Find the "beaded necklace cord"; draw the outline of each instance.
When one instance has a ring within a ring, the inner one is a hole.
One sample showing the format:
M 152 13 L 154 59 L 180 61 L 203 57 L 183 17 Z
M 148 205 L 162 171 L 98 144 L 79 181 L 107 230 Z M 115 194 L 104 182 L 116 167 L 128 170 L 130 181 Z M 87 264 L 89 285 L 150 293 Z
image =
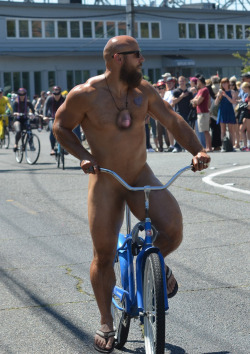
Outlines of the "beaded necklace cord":
M 105 78 L 108 90 L 111 96 L 116 107 L 119 112 L 123 111 L 124 109 L 124 108 L 120 109 L 117 105 L 115 100 L 112 94 L 108 84 L 107 78 L 105 75 Z M 127 92 L 125 104 L 125 108 L 126 110 L 128 106 L 128 89 Z

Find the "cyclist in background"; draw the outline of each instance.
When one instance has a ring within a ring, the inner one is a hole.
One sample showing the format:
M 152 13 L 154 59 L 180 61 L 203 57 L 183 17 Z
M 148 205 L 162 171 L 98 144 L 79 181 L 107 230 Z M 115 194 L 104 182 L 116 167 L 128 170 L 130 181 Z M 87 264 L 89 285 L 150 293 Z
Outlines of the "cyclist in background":
M 44 113 L 44 118 L 45 120 L 51 118 L 53 118 L 49 120 L 50 140 L 51 146 L 51 150 L 50 155 L 55 155 L 55 151 L 54 149 L 56 141 L 55 137 L 54 137 L 52 129 L 55 117 L 55 115 L 57 110 L 65 100 L 61 93 L 61 89 L 58 85 L 53 87 L 52 95 L 48 97 L 46 101 L 45 100 L 43 115 Z
M 4 115 L 6 112 L 7 106 L 11 114 L 12 111 L 12 108 L 10 103 L 8 97 L 4 96 L 4 91 L 1 87 L 0 89 L 0 115 Z M 4 137 L 4 120 L 7 127 L 9 124 L 8 120 L 8 116 L 6 115 L 7 116 L 2 116 L 2 119 L 0 119 L 0 139 L 3 139 Z
M 24 88 L 19 88 L 17 92 L 18 97 L 16 101 L 15 101 L 13 105 L 14 119 L 14 128 L 16 133 L 15 138 L 15 144 L 13 150 L 15 152 L 17 151 L 18 143 L 21 137 L 21 133 L 25 126 L 28 122 L 29 114 L 29 110 L 31 110 L 33 114 L 35 113 L 34 108 L 31 102 L 27 100 L 27 90 Z M 22 115 L 20 117 L 20 114 L 24 114 Z

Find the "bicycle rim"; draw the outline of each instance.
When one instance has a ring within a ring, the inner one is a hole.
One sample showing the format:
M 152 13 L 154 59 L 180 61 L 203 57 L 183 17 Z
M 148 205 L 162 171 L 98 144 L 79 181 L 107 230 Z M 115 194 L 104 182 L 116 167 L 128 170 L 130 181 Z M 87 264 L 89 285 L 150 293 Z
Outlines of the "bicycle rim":
M 15 153 L 15 157 L 17 162 L 20 163 L 22 162 L 23 156 L 23 146 L 21 145 L 22 146 L 18 147 Z
M 115 348 L 120 349 L 124 346 L 127 341 L 129 331 L 130 323 L 130 318 L 128 314 L 126 313 L 125 308 L 125 300 L 121 301 L 113 294 L 112 295 L 118 305 L 124 309 L 123 311 L 119 310 L 112 302 L 111 307 L 111 311 L 113 318 L 114 330 L 116 330 L 116 334 L 115 339 L 116 341 Z M 114 270 L 116 278 L 116 286 L 120 288 L 122 288 L 121 279 L 121 272 L 119 258 L 118 256 L 114 264 Z
M 152 253 L 147 256 L 144 267 L 143 290 L 144 312 L 145 312 L 144 321 L 144 337 L 146 354 L 163 354 L 165 346 L 165 317 L 164 294 L 163 282 L 160 259 L 158 253 Z
M 39 157 L 40 153 L 40 141 L 37 135 L 35 134 L 31 134 L 31 135 L 27 137 L 26 143 L 25 150 L 26 161 L 31 165 L 36 163 Z

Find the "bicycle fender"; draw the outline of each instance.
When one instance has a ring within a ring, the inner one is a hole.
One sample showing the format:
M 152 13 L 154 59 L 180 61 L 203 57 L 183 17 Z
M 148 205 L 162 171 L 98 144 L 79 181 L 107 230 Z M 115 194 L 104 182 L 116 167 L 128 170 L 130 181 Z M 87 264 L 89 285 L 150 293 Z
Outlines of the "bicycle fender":
M 121 281 L 122 285 L 125 290 L 128 289 L 128 275 L 127 271 L 128 267 L 127 252 L 127 246 L 125 246 L 126 248 L 118 251 L 118 255 L 120 264 L 121 274 Z M 118 249 L 123 245 L 126 240 L 125 236 L 123 234 L 119 233 L 119 235 L 117 245 L 117 249 Z
M 144 307 L 143 300 L 143 296 L 142 292 L 143 286 L 143 273 L 142 271 L 146 257 L 151 253 L 158 253 L 160 259 L 162 272 L 163 276 L 164 294 L 165 311 L 169 309 L 168 305 L 167 290 L 166 281 L 165 270 L 165 266 L 164 259 L 158 248 L 153 246 L 145 249 L 142 249 L 138 256 L 137 257 L 136 264 L 136 268 L 137 290 L 137 299 L 138 307 L 140 311 L 143 311 Z

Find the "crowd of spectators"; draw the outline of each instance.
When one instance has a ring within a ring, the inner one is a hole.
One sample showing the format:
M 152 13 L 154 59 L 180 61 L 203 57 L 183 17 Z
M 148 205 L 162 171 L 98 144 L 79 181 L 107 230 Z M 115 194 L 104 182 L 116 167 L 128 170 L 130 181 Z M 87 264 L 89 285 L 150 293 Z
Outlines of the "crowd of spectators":
M 201 143 L 207 152 L 219 151 L 223 152 L 228 151 L 235 151 L 239 150 L 244 151 L 250 151 L 250 71 L 242 74 L 240 80 L 237 80 L 236 76 L 220 78 L 217 74 L 206 79 L 201 73 L 187 79 L 183 75 L 177 78 L 172 76 L 171 73 L 166 73 L 153 85 L 163 100 L 167 101 L 172 107 L 195 131 Z M 147 117 L 146 127 L 147 135 L 146 147 L 148 152 L 158 151 L 161 152 L 165 151 L 175 153 L 183 151 L 183 149 L 170 133 L 162 126 L 157 122 L 155 127 L 155 123 L 151 117 Z M 150 139 L 150 128 L 152 128 L 152 134 L 154 142 L 154 150 Z

